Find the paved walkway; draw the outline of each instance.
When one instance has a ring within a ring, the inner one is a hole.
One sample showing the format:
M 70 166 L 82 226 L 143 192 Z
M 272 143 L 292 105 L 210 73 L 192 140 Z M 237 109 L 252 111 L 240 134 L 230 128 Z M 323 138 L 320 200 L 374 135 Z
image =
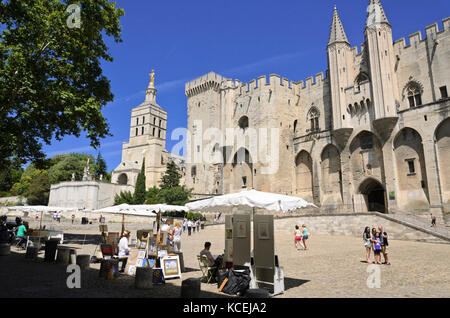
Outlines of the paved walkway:
M 366 284 L 369 273 L 366 272 L 368 265 L 364 263 L 364 250 L 361 238 L 330 236 L 317 236 L 312 233 L 308 251 L 295 251 L 292 232 L 276 232 L 276 252 L 279 256 L 280 265 L 284 267 L 285 275 L 285 293 L 275 298 L 340 297 L 450 297 L 450 291 L 450 245 L 390 240 L 391 266 L 381 265 L 381 289 L 369 289 Z M 66 267 L 59 265 L 25 260 L 22 251 L 0 259 L 0 280 L 5 288 L 0 289 L 0 297 L 165 297 L 180 297 L 181 279 L 168 280 L 165 286 L 157 286 L 149 291 L 134 290 L 134 278 L 124 275 L 113 281 L 108 281 L 98 278 L 99 264 L 92 264 L 88 273 L 83 274 L 82 290 L 69 290 L 66 286 Z M 189 237 L 183 233 L 182 241 L 185 263 L 188 272 L 183 274 L 183 279 L 191 277 L 201 277 L 196 257 L 206 240 L 212 242 L 212 254 L 221 253 L 224 248 L 224 236 L 223 225 L 212 228 L 207 228 Z M 66 224 L 60 226 L 66 228 L 67 245 L 79 248 L 78 254 L 93 254 L 98 238 L 98 226 L 72 227 Z M 229 297 L 218 292 L 216 285 L 202 284 L 202 297 Z M 134 237 L 135 231 L 143 225 L 129 225 L 125 227 L 131 231 Z M 120 231 L 120 224 L 109 224 L 110 231 Z M 87 239 L 83 245 L 85 233 Z

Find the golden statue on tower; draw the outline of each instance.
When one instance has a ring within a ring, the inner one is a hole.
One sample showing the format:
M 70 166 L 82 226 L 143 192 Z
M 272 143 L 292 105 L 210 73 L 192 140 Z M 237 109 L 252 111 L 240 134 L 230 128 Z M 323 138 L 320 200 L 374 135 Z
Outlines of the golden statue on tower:
M 152 70 L 152 73 L 148 74 L 150 75 L 150 83 L 149 87 L 154 87 L 155 79 L 155 72 L 156 71 Z

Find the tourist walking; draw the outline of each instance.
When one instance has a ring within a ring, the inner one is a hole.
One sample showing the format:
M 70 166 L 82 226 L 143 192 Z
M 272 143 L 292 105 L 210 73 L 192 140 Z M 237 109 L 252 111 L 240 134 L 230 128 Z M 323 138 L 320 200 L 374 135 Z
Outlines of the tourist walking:
M 72 214 L 72 224 L 74 224 L 75 216 L 75 214 Z
M 366 252 L 366 262 L 368 263 L 372 263 L 372 261 L 370 259 L 370 255 L 372 244 L 372 237 L 370 227 L 367 226 L 364 231 L 363 234 L 364 248 L 365 246 Z
M 35 220 L 38 221 L 39 217 L 39 212 L 36 212 L 35 216 Z
M 298 225 L 295 226 L 294 236 L 294 240 L 295 248 L 298 250 L 300 250 L 299 245 L 303 248 L 302 239 L 303 239 L 302 234 L 302 229 L 301 231 Z
M 172 234 L 174 247 L 175 247 L 177 252 L 181 252 L 181 241 L 182 229 L 179 222 L 176 222 Z
M 192 227 L 193 233 L 195 233 L 196 227 L 196 221 L 194 218 L 194 221 L 192 223 Z
M 374 255 L 375 263 L 381 265 L 381 246 L 380 233 L 377 232 L 373 243 Z
M 56 224 L 57 220 L 57 214 L 56 210 L 53 214 L 53 220 Z
M 197 232 L 199 232 L 200 226 L 200 219 L 198 219 L 197 218 L 196 223 Z
M 306 244 L 306 240 L 308 240 L 310 233 L 309 233 L 305 224 L 303 224 L 302 227 L 303 230 L 302 237 L 303 235 L 302 240 L 304 248 L 304 250 L 307 250 L 308 249 Z
M 436 217 L 431 214 L 431 227 L 436 227 Z
M 183 232 L 185 232 L 187 224 L 187 220 L 188 219 L 184 218 L 183 223 Z
M 391 265 L 389 260 L 388 249 L 389 244 L 388 239 L 388 234 L 384 231 L 382 226 L 379 226 L 378 228 L 379 230 L 380 239 L 381 251 L 382 255 L 383 253 L 384 260 L 383 264 L 390 265 Z
M 191 236 L 192 225 L 192 221 L 190 219 L 187 221 L 188 235 L 189 236 Z
M 60 210 L 57 214 L 57 219 L 58 223 L 61 223 L 61 219 L 62 213 Z

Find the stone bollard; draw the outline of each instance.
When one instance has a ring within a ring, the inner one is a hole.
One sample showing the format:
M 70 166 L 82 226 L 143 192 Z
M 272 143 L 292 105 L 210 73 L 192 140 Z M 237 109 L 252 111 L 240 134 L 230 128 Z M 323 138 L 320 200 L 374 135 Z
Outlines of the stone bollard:
M 75 249 L 70 249 L 70 264 L 76 264 L 77 254 Z
M 270 298 L 269 291 L 268 291 L 264 289 L 248 289 L 244 295 L 244 298 Z
M 57 251 L 56 263 L 67 265 L 70 263 L 70 249 L 68 248 L 63 247 L 59 247 Z
M 10 245 L 6 243 L 2 244 L 0 244 L 0 256 L 3 256 L 10 255 Z
M 39 248 L 40 247 L 34 246 L 28 246 L 25 257 L 27 259 L 31 259 L 36 260 L 38 256 Z
M 151 289 L 153 285 L 152 278 L 153 280 L 153 269 L 151 268 L 146 268 L 138 267 L 137 269 L 136 267 L 135 284 L 135 288 L 140 289 Z
M 78 255 L 76 258 L 76 264 L 81 267 L 79 268 L 82 270 L 89 269 L 90 267 L 90 255 Z
M 200 279 L 196 278 L 189 278 L 182 281 L 181 292 L 181 298 L 199 298 L 201 287 L 200 289 L 201 284 Z

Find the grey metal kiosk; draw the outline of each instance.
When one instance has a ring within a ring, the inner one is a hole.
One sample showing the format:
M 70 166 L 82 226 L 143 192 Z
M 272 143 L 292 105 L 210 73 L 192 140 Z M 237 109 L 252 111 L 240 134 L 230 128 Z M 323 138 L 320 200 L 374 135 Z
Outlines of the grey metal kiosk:
M 268 290 L 272 295 L 276 295 L 284 293 L 284 270 L 276 261 L 274 242 L 274 220 L 273 215 L 254 215 L 253 222 L 253 230 L 254 246 L 252 272 L 255 283 L 257 288 L 263 288 Z

